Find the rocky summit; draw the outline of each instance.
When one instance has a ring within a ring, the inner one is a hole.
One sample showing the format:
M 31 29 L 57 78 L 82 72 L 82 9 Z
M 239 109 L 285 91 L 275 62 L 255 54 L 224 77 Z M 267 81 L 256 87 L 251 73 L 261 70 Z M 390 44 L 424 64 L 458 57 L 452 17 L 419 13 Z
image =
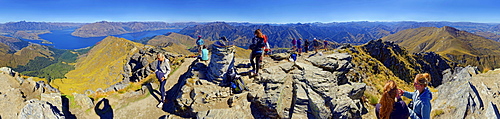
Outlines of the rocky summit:
M 11 108 L 0 110 L 0 118 L 169 118 L 293 118 L 297 119 L 310 118 L 337 118 L 342 119 L 375 118 L 375 106 L 379 101 L 384 82 L 388 80 L 395 80 L 400 88 L 408 91 L 415 90 L 411 84 L 415 73 L 431 72 L 433 79 L 430 89 L 433 94 L 431 118 L 499 118 L 498 104 L 500 95 L 498 83 L 500 69 L 483 72 L 472 66 L 457 67 L 445 58 L 432 52 L 410 54 L 405 49 L 392 42 L 377 40 L 358 46 L 342 44 L 339 48 L 327 51 L 323 50 L 317 53 L 303 53 L 294 61 L 289 61 L 290 51 L 264 56 L 259 75 L 250 74 L 251 67 L 248 59 L 239 57 L 244 53 L 235 46 L 222 47 L 215 45 L 210 46 L 210 61 L 202 61 L 197 58 L 187 57 L 169 52 L 167 48 L 138 44 L 115 37 L 108 37 L 95 46 L 85 55 L 80 57 L 75 69 L 67 74 L 68 78 L 54 80 L 49 84 L 38 78 L 23 76 L 7 67 L 0 68 L 0 106 Z M 159 84 L 153 71 L 155 67 L 151 64 L 158 53 L 164 53 L 170 61 L 172 71 L 166 82 L 166 101 L 159 109 L 157 106 L 160 99 Z M 234 89 L 233 84 L 241 84 L 242 91 Z M 243 82 L 236 83 L 230 80 L 233 77 Z

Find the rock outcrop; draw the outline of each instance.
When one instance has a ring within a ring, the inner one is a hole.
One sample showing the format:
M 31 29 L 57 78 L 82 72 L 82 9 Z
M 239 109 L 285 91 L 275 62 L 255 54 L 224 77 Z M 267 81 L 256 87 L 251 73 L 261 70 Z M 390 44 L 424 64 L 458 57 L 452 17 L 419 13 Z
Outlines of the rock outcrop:
M 498 97 L 498 89 L 499 89 L 497 85 L 498 79 L 494 78 L 499 76 L 500 72 L 494 73 L 490 73 L 478 74 L 478 69 L 475 67 L 468 66 L 466 67 L 456 67 L 453 72 L 446 71 L 443 80 L 447 82 L 437 87 L 438 92 L 434 92 L 438 97 L 432 101 L 433 116 L 436 118 L 498 118 L 498 108 L 496 104 L 500 103 L 500 100 L 496 97 Z M 492 81 L 493 84 L 484 84 Z
M 430 73 L 432 78 L 431 85 L 434 86 L 438 86 L 442 84 L 442 79 L 443 77 L 441 73 L 447 69 L 451 68 L 454 64 L 437 54 L 433 52 L 429 52 L 410 54 L 407 52 L 405 48 L 401 47 L 393 42 L 383 41 L 380 39 L 378 40 L 373 40 L 361 46 L 367 53 L 378 60 L 383 63 L 385 67 L 389 68 L 396 76 L 408 82 L 412 82 L 416 73 Z
M 60 114 L 61 111 L 56 108 L 54 108 L 54 105 L 50 103 L 45 101 L 41 101 L 34 99 L 25 102 L 29 104 L 27 104 L 24 106 L 19 115 L 18 118 L 23 119 L 28 119 L 32 118 L 43 119 L 47 118 L 50 119 L 63 119 L 65 118 L 61 112 Z
M 56 89 L 47 84 L 42 81 L 35 82 L 31 77 L 25 79 L 16 72 L 11 69 L 3 66 L 0 70 L 0 107 L 8 107 L 0 110 L 0 117 L 5 118 L 65 118 L 63 110 L 63 104 L 59 90 Z
M 195 117 L 199 118 L 222 117 L 255 118 L 361 118 L 361 114 L 366 114 L 367 110 L 364 103 L 361 99 L 366 89 L 366 84 L 360 83 L 349 82 L 345 75 L 352 68 L 352 64 L 350 64 L 351 56 L 344 53 L 334 53 L 334 54 L 322 56 L 314 56 L 310 58 L 296 62 L 280 61 L 278 62 L 266 60 L 260 76 L 254 77 L 250 77 L 245 75 L 249 68 L 240 66 L 237 70 L 243 75 L 242 78 L 249 90 L 239 94 L 234 94 L 229 87 L 224 87 L 219 85 L 215 82 L 208 79 L 198 77 L 204 75 L 210 75 L 211 70 L 222 72 L 219 68 L 215 69 L 209 68 L 207 72 L 201 71 L 208 66 L 201 62 L 193 62 L 191 66 L 191 70 L 185 73 L 184 78 L 180 79 L 177 85 L 173 87 L 168 95 L 173 98 L 172 106 L 175 106 L 170 111 L 178 115 L 185 117 Z M 231 61 L 227 58 L 211 58 L 210 62 Z M 226 66 L 234 65 L 229 62 L 225 63 L 218 63 Z M 238 59 L 237 63 L 245 64 L 249 61 L 239 61 Z

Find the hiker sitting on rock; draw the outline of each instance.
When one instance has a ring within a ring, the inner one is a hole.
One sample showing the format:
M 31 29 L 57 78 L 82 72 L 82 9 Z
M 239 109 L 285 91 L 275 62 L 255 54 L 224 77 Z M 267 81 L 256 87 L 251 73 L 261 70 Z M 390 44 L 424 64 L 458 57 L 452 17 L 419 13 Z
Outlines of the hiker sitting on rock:
M 170 60 L 166 59 L 164 54 L 162 53 L 158 53 L 157 56 L 157 60 L 155 60 L 152 64 L 154 67 L 155 65 L 155 73 L 157 78 L 160 83 L 160 84 L 159 88 L 161 97 L 160 102 L 157 106 L 159 108 L 161 108 L 165 102 L 165 85 L 167 77 L 171 70 L 170 68 L 169 61 Z
M 430 119 L 430 115 L 431 109 L 432 109 L 430 100 L 432 99 L 432 94 L 428 88 L 427 89 L 428 82 L 432 81 L 431 80 L 431 76 L 427 73 L 423 73 L 425 74 L 417 74 L 414 80 L 414 82 L 415 92 L 409 92 L 401 90 L 400 89 L 400 93 L 403 93 L 403 96 L 407 97 L 412 99 L 413 104 L 409 104 L 410 109 L 409 107 L 410 117 L 412 119 Z
M 402 93 L 401 93 L 400 89 L 397 88 L 397 84 L 392 80 L 390 80 L 385 84 L 382 96 L 379 102 L 380 103 L 376 105 L 376 114 L 378 119 L 408 119 L 409 115 L 409 111 L 407 106 L 406 104 L 401 98 Z
M 201 55 L 201 59 L 202 61 L 206 61 L 210 58 L 208 56 L 209 52 L 207 48 L 207 46 L 203 45 L 202 44 L 202 48 L 201 53 L 202 51 Z

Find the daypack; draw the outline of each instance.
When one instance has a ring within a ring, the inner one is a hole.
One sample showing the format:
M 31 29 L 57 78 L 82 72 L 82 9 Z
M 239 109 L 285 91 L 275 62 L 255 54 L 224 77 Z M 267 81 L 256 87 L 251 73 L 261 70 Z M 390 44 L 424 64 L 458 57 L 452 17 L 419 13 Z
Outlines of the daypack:
M 264 35 L 264 38 L 260 38 L 256 37 L 253 39 L 255 43 L 253 48 L 251 49 L 256 51 L 263 50 L 263 48 L 265 48 L 267 41 L 267 36 Z
M 247 89 L 243 81 L 237 73 L 235 68 L 234 67 L 229 69 L 228 70 L 226 80 L 230 82 L 230 86 L 233 92 L 233 93 L 237 94 L 242 92 L 242 91 Z

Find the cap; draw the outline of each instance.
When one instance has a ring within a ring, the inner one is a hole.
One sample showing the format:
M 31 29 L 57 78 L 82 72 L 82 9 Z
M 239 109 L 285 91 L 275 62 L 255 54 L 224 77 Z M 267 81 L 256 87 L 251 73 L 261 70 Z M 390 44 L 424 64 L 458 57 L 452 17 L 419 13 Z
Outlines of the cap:
M 198 34 L 198 38 L 201 38 L 203 36 L 199 35 Z

